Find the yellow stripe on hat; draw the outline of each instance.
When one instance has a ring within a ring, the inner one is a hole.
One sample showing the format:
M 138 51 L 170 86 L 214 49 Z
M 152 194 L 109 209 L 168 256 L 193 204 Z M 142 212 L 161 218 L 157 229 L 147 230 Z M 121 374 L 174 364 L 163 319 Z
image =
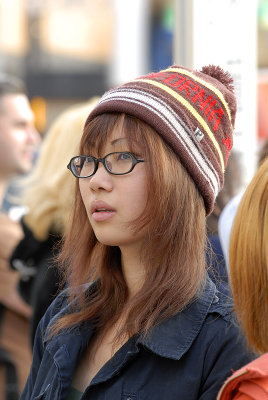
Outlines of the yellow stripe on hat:
M 216 88 L 212 85 L 206 81 L 195 75 L 189 71 L 181 68 L 169 68 L 163 71 L 168 72 L 172 72 L 172 71 L 186 75 L 190 77 L 201 84 L 209 89 L 215 93 L 221 101 L 224 106 L 227 113 L 230 121 L 231 121 L 231 115 L 229 107 L 222 94 L 221 91 Z
M 135 82 L 140 81 L 138 82 L 143 82 L 148 83 L 157 87 L 163 90 L 168 93 L 172 96 L 187 108 L 189 111 L 198 121 L 203 127 L 207 133 L 215 147 L 219 155 L 223 173 L 225 169 L 225 166 L 222 153 L 218 143 L 206 122 L 190 103 L 175 91 L 169 87 L 159 82 L 153 80 L 147 79 L 136 79 Z

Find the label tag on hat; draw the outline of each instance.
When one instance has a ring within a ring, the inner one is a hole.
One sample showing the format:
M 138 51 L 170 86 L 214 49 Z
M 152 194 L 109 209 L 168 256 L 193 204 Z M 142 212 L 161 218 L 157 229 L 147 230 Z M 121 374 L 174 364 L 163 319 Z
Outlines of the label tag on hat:
M 204 135 L 198 127 L 197 127 L 195 131 L 194 132 L 194 133 L 196 137 L 199 142 L 203 139 Z

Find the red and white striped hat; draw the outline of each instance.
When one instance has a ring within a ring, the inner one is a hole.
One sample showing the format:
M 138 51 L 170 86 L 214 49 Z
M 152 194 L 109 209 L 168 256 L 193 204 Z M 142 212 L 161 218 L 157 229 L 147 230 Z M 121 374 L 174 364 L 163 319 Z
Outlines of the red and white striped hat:
M 218 66 L 211 65 L 203 67 L 201 71 L 196 71 L 180 66 L 175 65 L 156 73 L 151 73 L 124 84 L 105 93 L 98 104 L 89 115 L 86 124 L 98 115 L 109 112 L 122 112 L 138 118 L 148 124 L 169 144 L 193 179 L 204 199 L 207 215 L 212 212 L 216 197 L 223 185 L 225 168 L 233 142 L 233 133 L 236 111 L 236 101 L 234 93 L 233 80 L 230 74 L 224 71 Z

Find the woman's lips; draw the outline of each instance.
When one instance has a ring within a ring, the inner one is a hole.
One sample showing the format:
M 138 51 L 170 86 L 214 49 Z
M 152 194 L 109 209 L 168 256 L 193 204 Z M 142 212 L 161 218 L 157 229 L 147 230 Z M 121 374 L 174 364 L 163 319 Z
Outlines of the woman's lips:
M 111 218 L 115 215 L 115 211 L 97 211 L 92 214 L 93 221 L 100 222 L 105 221 Z
M 91 211 L 92 217 L 94 221 L 99 222 L 105 221 L 111 218 L 111 217 L 115 215 L 115 209 L 105 202 L 100 200 L 94 200 L 91 205 Z

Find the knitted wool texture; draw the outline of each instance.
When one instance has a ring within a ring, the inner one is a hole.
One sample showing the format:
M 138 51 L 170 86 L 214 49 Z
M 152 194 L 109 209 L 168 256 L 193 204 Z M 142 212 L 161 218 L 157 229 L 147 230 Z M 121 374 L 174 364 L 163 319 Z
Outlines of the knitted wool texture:
M 233 142 L 233 133 L 236 111 L 236 101 L 234 93 L 233 80 L 230 74 L 219 67 L 211 65 L 203 67 L 201 71 L 196 71 L 180 66 L 174 65 L 157 73 L 151 73 L 124 84 L 105 93 L 98 104 L 93 110 L 87 119 L 86 124 L 98 115 L 109 112 L 121 112 L 136 117 L 150 125 L 169 145 L 178 156 L 181 162 L 192 178 L 203 197 L 207 215 L 212 212 L 215 200 L 224 183 L 224 172 Z

